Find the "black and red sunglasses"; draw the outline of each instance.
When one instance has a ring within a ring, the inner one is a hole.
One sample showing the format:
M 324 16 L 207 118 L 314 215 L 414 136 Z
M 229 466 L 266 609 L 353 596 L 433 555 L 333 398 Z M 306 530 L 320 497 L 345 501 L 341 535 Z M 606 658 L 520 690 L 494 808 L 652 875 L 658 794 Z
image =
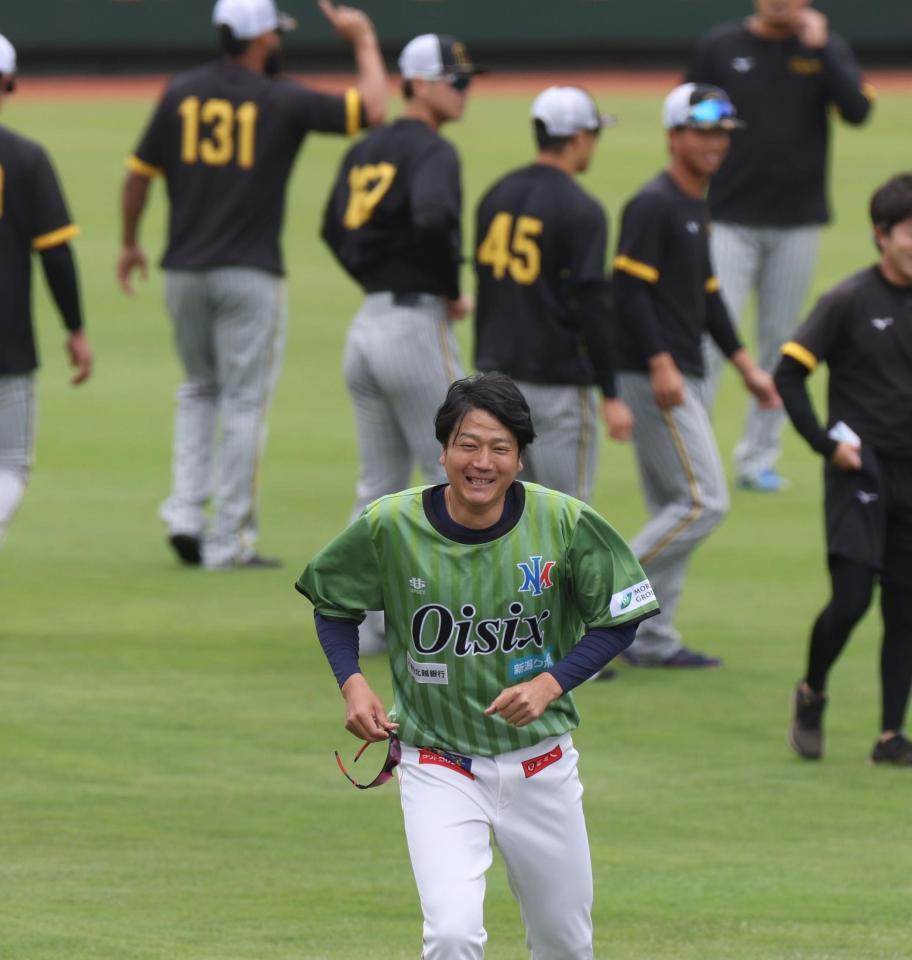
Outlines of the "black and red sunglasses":
M 339 751 L 334 751 L 335 759 L 343 775 L 357 788 L 362 790 L 380 786 L 392 778 L 394 770 L 401 760 L 401 743 L 396 735 L 390 732 L 388 738 L 388 745 L 386 758 L 381 770 L 371 782 L 364 784 L 360 783 L 351 776 L 343 763 Z M 368 741 L 364 743 L 356 754 L 353 762 L 357 762 L 372 742 Z

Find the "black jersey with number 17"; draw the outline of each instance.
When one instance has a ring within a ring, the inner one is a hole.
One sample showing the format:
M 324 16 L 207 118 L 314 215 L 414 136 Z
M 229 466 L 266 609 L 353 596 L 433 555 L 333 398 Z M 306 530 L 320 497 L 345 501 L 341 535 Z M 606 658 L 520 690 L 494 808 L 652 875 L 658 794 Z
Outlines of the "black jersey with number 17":
M 175 76 L 162 98 L 128 166 L 136 172 L 149 177 L 164 174 L 171 207 L 168 242 L 161 265 L 167 269 L 201 270 L 225 266 L 248 266 L 276 274 L 284 273 L 279 241 L 284 215 L 286 185 L 294 159 L 307 132 L 354 133 L 365 123 L 359 91 L 351 89 L 341 96 L 314 91 L 288 78 L 266 76 L 225 59 Z
M 454 147 L 423 121 L 403 117 L 391 124 L 376 128 L 350 149 L 343 161 L 324 212 L 322 237 L 344 268 L 366 292 L 427 293 L 455 299 L 459 294 L 459 269 L 461 258 L 461 180 L 459 159 Z

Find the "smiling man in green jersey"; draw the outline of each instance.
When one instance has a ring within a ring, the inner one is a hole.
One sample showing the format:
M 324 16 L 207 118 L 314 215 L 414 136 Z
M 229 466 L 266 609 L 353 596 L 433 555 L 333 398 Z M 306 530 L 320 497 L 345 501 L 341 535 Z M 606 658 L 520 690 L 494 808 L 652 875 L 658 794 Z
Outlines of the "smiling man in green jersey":
M 492 860 L 490 834 L 503 855 L 521 910 L 533 956 L 592 958 L 592 873 L 572 731 L 580 720 L 570 690 L 601 669 L 633 640 L 637 623 L 659 610 L 651 586 L 626 543 L 610 525 L 583 502 L 544 487 L 518 482 L 523 450 L 535 437 L 528 405 L 515 384 L 504 374 L 493 372 L 454 382 L 435 418 L 435 430 L 448 483 L 388 495 L 369 505 L 357 520 L 310 562 L 296 586 L 314 605 L 319 636 L 347 704 L 346 729 L 365 741 L 379 741 L 395 733 L 402 742 L 401 796 L 410 855 L 424 913 L 424 959 L 482 957 L 486 935 L 483 925 L 484 875 Z M 359 670 L 357 627 L 367 610 L 383 609 L 396 703 L 388 713 Z

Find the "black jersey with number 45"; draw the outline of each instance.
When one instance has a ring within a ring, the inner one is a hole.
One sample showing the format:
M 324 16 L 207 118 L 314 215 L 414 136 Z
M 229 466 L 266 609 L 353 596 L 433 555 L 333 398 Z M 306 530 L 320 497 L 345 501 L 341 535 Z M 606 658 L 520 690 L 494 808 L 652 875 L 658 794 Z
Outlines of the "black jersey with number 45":
M 364 116 L 359 91 L 350 88 L 343 97 L 314 91 L 288 78 L 267 76 L 226 60 L 190 70 L 175 77 L 162 98 L 128 166 L 136 172 L 149 177 L 164 174 L 171 206 L 168 243 L 161 265 L 167 269 L 200 270 L 223 266 L 247 266 L 278 274 L 284 272 L 279 242 L 284 215 L 285 193 L 292 163 L 308 131 L 354 134 L 363 124 Z
M 476 217 L 475 266 L 477 278 L 476 337 L 476 366 L 481 370 L 500 370 L 520 380 L 544 384 L 599 385 L 607 395 L 613 395 L 613 366 L 610 355 L 611 302 L 605 271 L 607 221 L 602 207 L 565 172 L 544 164 L 533 164 L 508 174 L 491 188 L 480 201 Z
M 427 293 L 455 299 L 459 294 L 459 267 L 461 259 L 461 184 L 459 159 L 454 147 L 423 121 L 402 117 L 391 124 L 376 128 L 350 149 L 344 158 L 324 212 L 322 237 L 346 271 L 368 292 Z

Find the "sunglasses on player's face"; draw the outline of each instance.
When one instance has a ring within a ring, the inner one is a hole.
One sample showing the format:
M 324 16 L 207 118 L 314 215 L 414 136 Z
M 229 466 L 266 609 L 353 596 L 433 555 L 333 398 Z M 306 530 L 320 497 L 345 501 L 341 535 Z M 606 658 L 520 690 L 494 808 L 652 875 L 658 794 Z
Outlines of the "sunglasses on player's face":
M 344 776 L 358 789 L 366 789 L 381 786 L 393 777 L 393 771 L 401 759 L 401 745 L 398 737 L 390 731 L 388 739 L 387 755 L 381 770 L 371 782 L 363 784 L 355 780 L 349 773 L 342 761 L 339 752 L 335 751 L 336 762 Z M 371 742 L 365 742 L 355 756 L 353 762 L 357 762 Z
M 448 74 L 442 78 L 455 90 L 459 92 L 464 92 L 469 88 L 471 81 L 471 75 L 467 74 Z

